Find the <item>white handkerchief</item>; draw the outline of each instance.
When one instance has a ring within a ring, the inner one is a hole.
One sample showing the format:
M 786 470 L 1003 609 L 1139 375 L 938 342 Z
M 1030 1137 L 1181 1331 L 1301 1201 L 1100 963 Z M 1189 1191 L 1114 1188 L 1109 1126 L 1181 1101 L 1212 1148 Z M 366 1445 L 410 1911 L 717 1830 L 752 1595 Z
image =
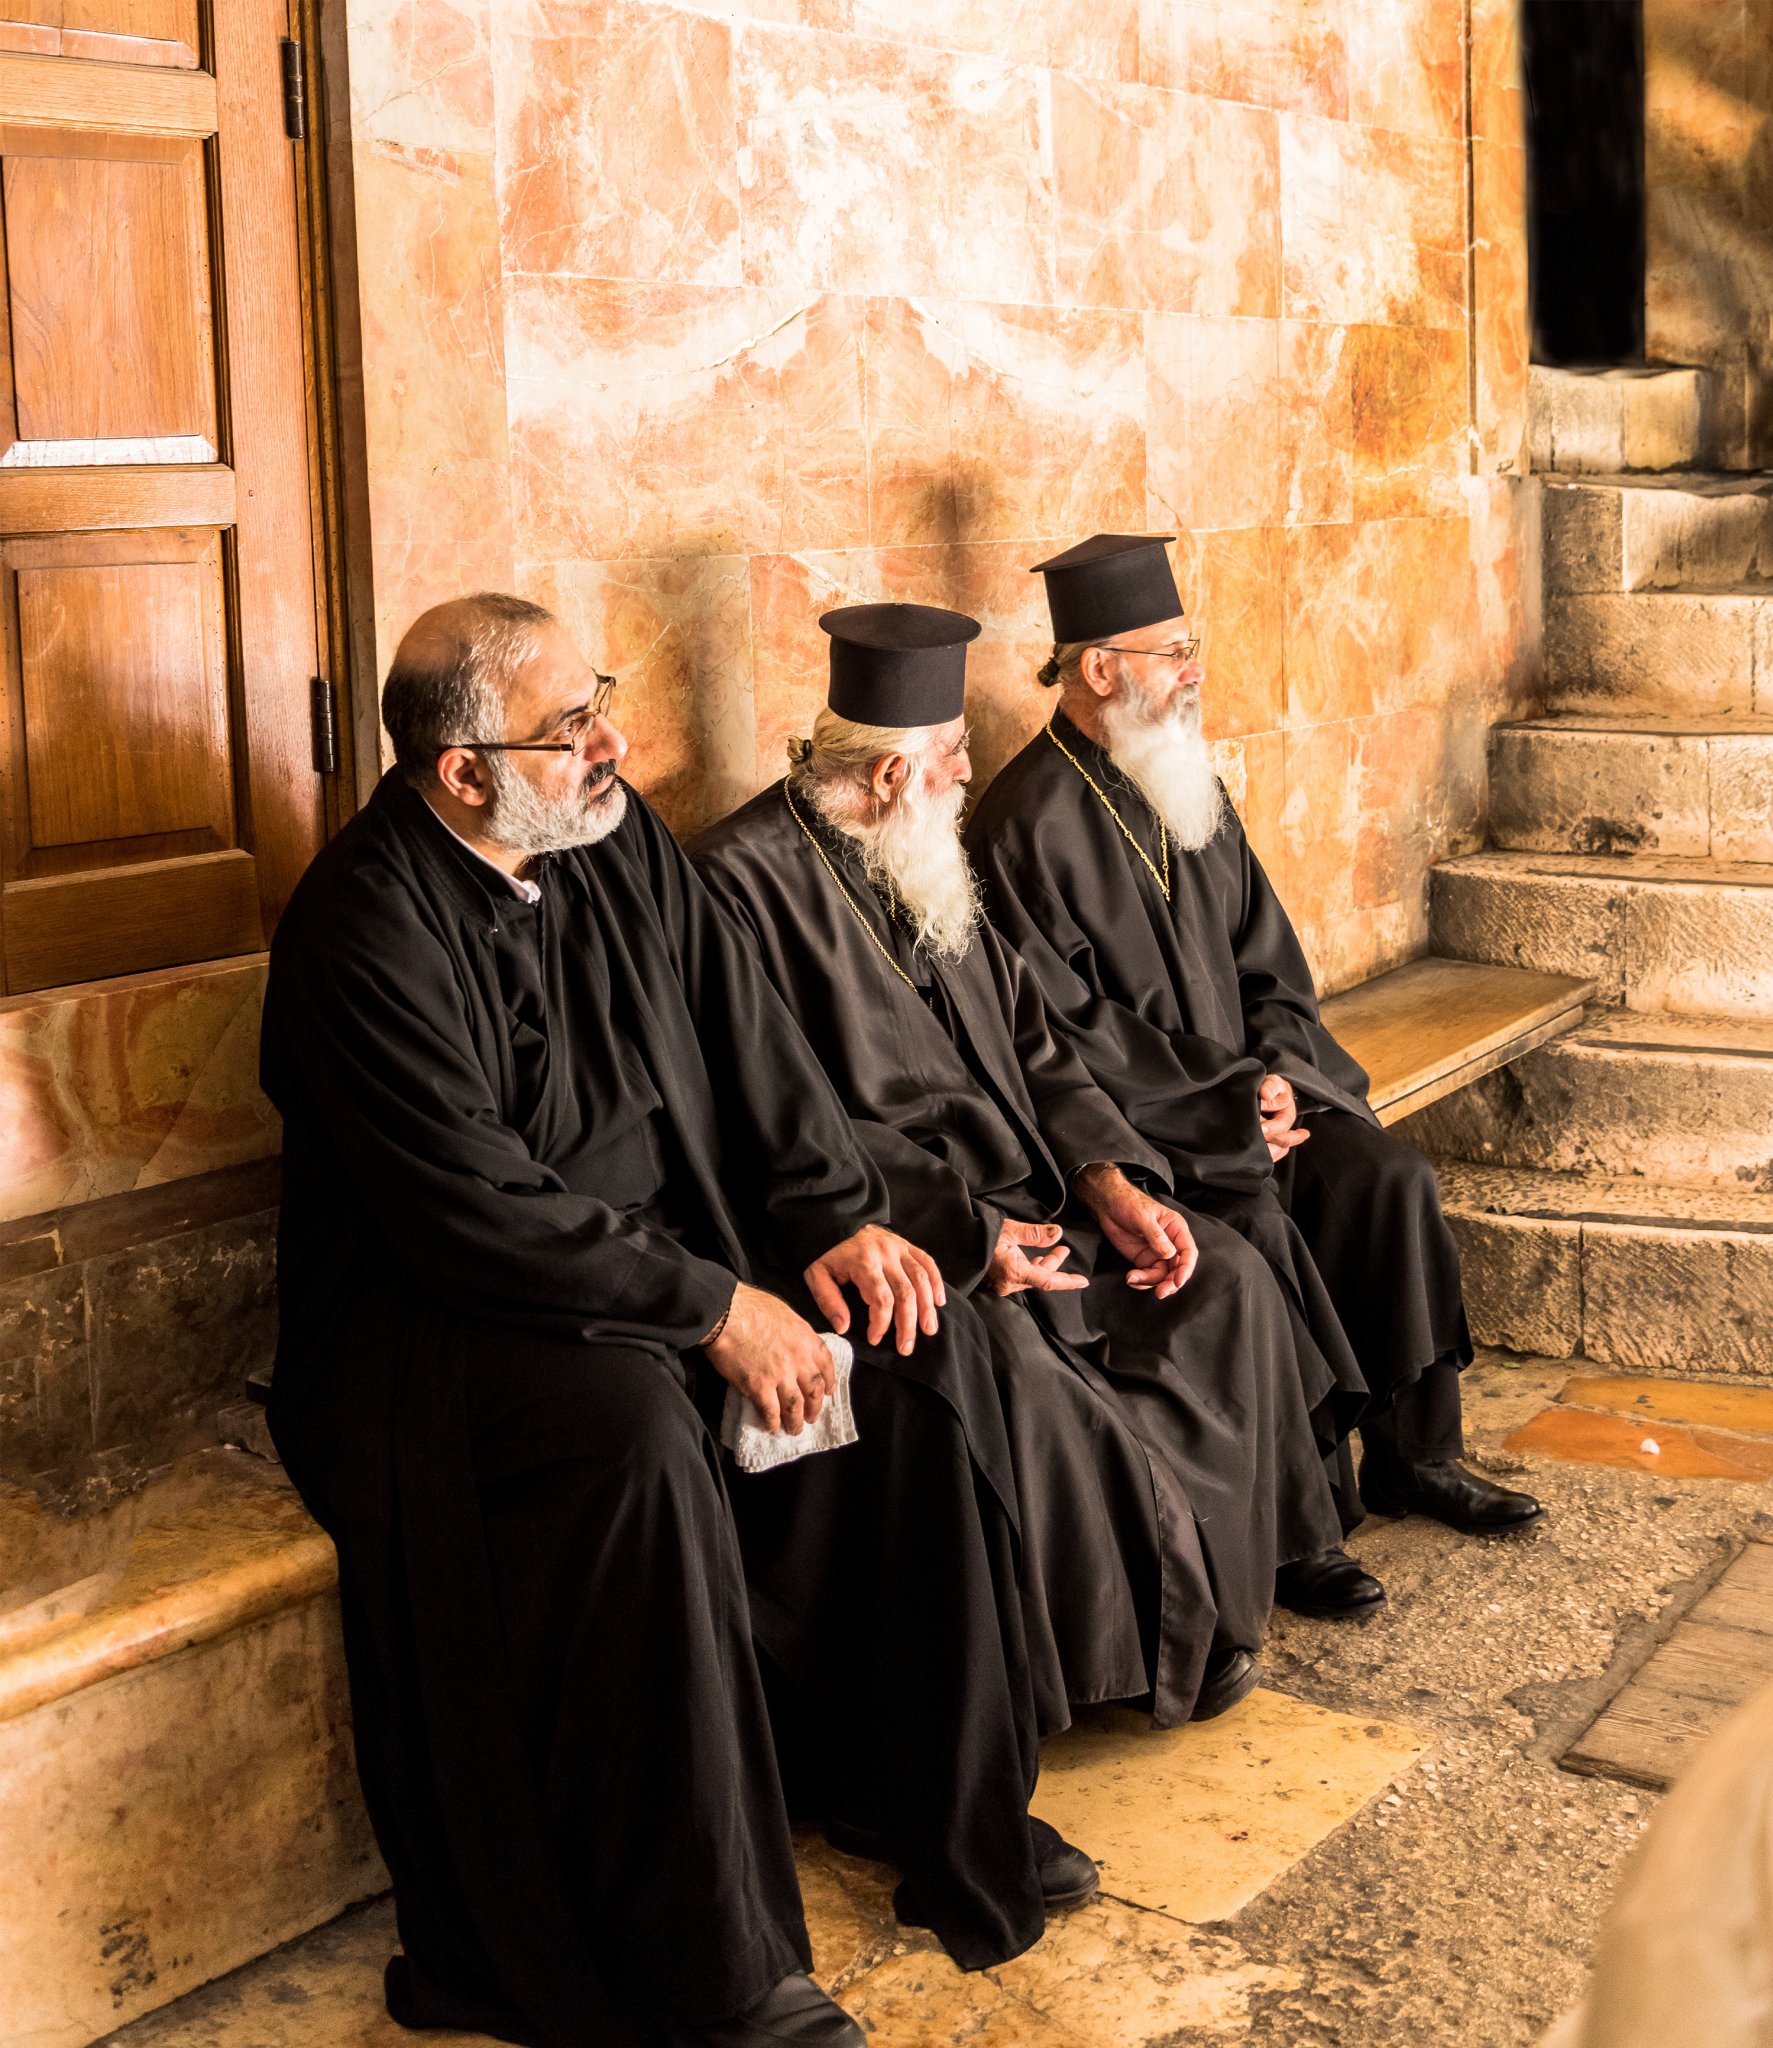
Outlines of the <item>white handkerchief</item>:
M 858 1435 L 852 1411 L 850 1384 L 853 1350 L 846 1338 L 830 1333 L 819 1333 L 832 1358 L 835 1389 L 824 1402 L 817 1423 L 804 1426 L 796 1436 L 784 1431 L 772 1434 L 764 1426 L 757 1406 L 732 1385 L 727 1391 L 719 1439 L 732 1453 L 741 1472 L 762 1472 L 812 1454 L 856 1442 Z

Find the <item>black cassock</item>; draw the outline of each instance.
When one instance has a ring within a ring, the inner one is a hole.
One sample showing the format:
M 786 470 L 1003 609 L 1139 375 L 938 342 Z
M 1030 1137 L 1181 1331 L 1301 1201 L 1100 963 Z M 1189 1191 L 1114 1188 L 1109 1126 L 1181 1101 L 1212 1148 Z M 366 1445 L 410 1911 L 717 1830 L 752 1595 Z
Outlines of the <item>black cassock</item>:
M 360 1775 L 395 1887 L 401 1940 L 429 2017 L 577 2048 L 650 2040 L 659 2015 L 699 2024 L 739 2012 L 809 1957 L 759 1665 L 796 1731 L 783 1759 L 823 1815 L 884 1834 L 958 1960 L 979 1968 L 1037 1940 L 1044 1917 L 1025 1815 L 1036 1767 L 1034 1715 L 1016 1578 L 1013 1472 L 983 1332 L 963 1314 L 904 1361 L 858 1340 L 853 1392 L 861 1442 L 762 1475 L 729 1475 L 705 1421 L 726 1389 L 693 1350 L 750 1273 L 810 1309 L 792 1274 L 888 1206 L 829 1084 L 746 947 L 638 796 L 609 840 L 540 864 L 540 905 L 520 903 L 393 777 L 309 869 L 275 937 L 264 1021 L 263 1080 L 285 1119 L 279 1342 L 270 1424 L 294 1480 L 337 1546 Z
M 1367 1076 L 1323 1026 L 1308 965 L 1293 928 L 1229 806 L 1218 834 L 1197 854 L 1168 845 L 1169 901 L 1163 893 L 1164 838 L 1153 810 L 1107 755 L 1061 712 L 996 777 L 975 807 L 966 835 L 992 917 L 1036 977 L 1092 1074 L 1171 1165 L 1179 1194 L 1244 1230 L 1285 1274 L 1327 1356 L 1352 1350 L 1372 1396 L 1362 1427 L 1410 1457 L 1457 1457 L 1460 1447 L 1457 1373 L 1472 1357 L 1453 1243 L 1430 1164 L 1413 1147 L 1381 1130 L 1367 1101 Z M 1256 1090 L 1268 1072 L 1291 1081 L 1311 1136 L 1275 1168 L 1261 1139 Z M 1360 1515 L 1343 1465 L 1344 1520 Z
M 1027 1625 L 1044 1723 L 1062 1726 L 1067 1701 L 1146 1697 L 1160 1725 L 1187 1717 L 1212 1646 L 1257 1648 L 1270 1611 L 1275 1566 L 1335 1542 L 1337 1530 L 1310 1413 L 1335 1391 L 1320 1358 L 1298 1358 L 1283 1298 L 1262 1262 L 1222 1226 L 1191 1216 L 1203 1257 L 1183 1292 L 1163 1302 L 1125 1285 L 1125 1265 L 1087 1220 L 1067 1219 L 1073 1269 L 1093 1275 L 1087 1292 L 994 1297 L 980 1290 L 1003 1220 L 1051 1221 L 1066 1208 L 1068 1179 L 1083 1164 L 1108 1160 L 1165 1185 L 1169 1175 L 1049 1027 L 1039 989 L 988 926 L 958 964 L 932 961 L 868 885 L 856 846 L 780 782 L 694 841 L 690 852 L 716 896 L 749 929 L 771 978 L 811 1040 L 890 1191 L 894 1226 L 937 1256 L 951 1293 L 967 1295 L 989 1330 L 1017 1467 Z

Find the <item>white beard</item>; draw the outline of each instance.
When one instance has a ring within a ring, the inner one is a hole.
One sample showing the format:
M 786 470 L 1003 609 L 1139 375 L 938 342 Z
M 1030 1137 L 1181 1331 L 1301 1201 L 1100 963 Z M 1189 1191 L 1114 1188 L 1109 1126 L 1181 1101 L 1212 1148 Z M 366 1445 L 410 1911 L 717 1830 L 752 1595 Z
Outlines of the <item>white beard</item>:
M 1119 692 L 1103 705 L 1102 718 L 1106 748 L 1116 765 L 1139 790 L 1184 851 L 1195 852 L 1207 846 L 1223 822 L 1226 804 L 1202 730 L 1201 705 L 1198 697 L 1169 712 L 1153 713 L 1143 696 L 1129 689 Z
M 597 843 L 619 827 L 626 812 L 626 789 L 611 776 L 599 783 L 597 796 L 587 794 L 588 775 L 575 790 L 556 796 L 545 796 L 506 764 L 501 755 L 493 755 L 492 792 L 481 829 L 488 840 L 508 850 L 530 854 L 554 853 Z
M 911 915 L 919 946 L 939 959 L 953 963 L 966 956 L 982 916 L 980 892 L 960 839 L 960 817 L 966 798 L 965 786 L 957 783 L 941 796 L 928 794 L 919 777 L 905 787 L 882 818 L 861 824 L 836 814 L 814 795 L 820 813 L 859 844 L 870 884 L 895 898 Z

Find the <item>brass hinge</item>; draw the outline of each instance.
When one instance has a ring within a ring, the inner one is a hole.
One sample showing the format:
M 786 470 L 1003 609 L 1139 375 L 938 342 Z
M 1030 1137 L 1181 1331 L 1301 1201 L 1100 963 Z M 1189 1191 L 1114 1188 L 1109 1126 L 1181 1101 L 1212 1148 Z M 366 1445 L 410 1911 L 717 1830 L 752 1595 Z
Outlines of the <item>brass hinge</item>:
M 307 135 L 304 79 L 301 45 L 296 39 L 286 37 L 281 40 L 281 63 L 284 123 L 286 134 L 292 141 L 304 141 Z
M 311 713 L 313 766 L 317 774 L 327 775 L 338 772 L 337 698 L 334 683 L 324 678 L 316 677 L 311 680 Z

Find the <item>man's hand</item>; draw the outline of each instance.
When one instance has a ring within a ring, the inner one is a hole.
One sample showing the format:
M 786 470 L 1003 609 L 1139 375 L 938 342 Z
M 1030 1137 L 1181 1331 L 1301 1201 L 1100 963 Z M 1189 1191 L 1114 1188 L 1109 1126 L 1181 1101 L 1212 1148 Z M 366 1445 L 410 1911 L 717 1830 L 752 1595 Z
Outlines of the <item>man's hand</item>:
M 1096 1164 L 1081 1169 L 1073 1178 L 1073 1191 L 1091 1209 L 1108 1240 L 1128 1263 L 1127 1283 L 1136 1288 L 1153 1290 L 1159 1300 L 1170 1297 L 1186 1283 L 1198 1262 L 1198 1249 L 1184 1217 L 1135 1187 L 1116 1165 Z
M 799 1434 L 804 1424 L 816 1421 L 826 1398 L 835 1388 L 835 1369 L 828 1350 L 813 1327 L 787 1303 L 761 1289 L 739 1283 L 719 1336 L 701 1348 L 716 1370 L 756 1405 L 769 1432 Z
M 1086 1275 L 1059 1273 L 1058 1268 L 1069 1255 L 1070 1247 L 1058 1243 L 1061 1226 L 1004 1220 L 986 1275 L 986 1291 L 1000 1297 L 1031 1289 L 1038 1291 L 1076 1291 L 1088 1287 Z M 1037 1246 L 1056 1247 L 1042 1256 L 1030 1256 L 1028 1248 Z
M 1261 1084 L 1257 1095 L 1262 1133 L 1272 1160 L 1277 1163 L 1295 1147 L 1309 1139 L 1309 1131 L 1297 1126 L 1298 1106 L 1292 1086 L 1284 1077 L 1270 1073 Z
M 933 1337 L 939 1329 L 938 1310 L 945 1305 L 945 1289 L 939 1268 L 931 1257 L 897 1233 L 869 1224 L 832 1248 L 806 1269 L 803 1278 L 817 1305 L 835 1332 L 847 1333 L 851 1316 L 841 1286 L 853 1285 L 868 1311 L 867 1342 L 879 1343 L 891 1326 L 899 1355 L 910 1355 L 919 1331 Z

